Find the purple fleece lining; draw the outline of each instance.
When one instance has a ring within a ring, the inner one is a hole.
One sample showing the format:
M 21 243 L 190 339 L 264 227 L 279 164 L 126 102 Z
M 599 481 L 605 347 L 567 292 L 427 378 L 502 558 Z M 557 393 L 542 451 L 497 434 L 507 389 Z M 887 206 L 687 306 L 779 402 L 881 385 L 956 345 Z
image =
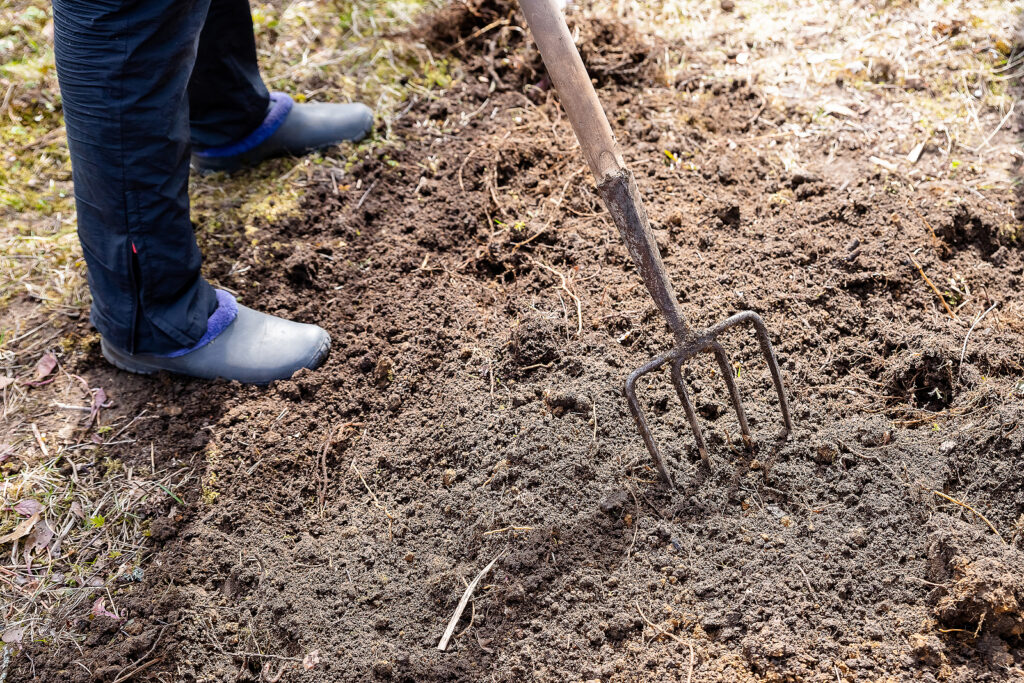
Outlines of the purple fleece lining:
M 215 290 L 218 303 L 218 307 L 209 318 L 207 330 L 201 338 L 194 346 L 162 355 L 162 357 L 174 358 L 179 357 L 203 347 L 212 341 L 224 331 L 236 319 L 238 312 L 238 307 L 235 298 L 227 292 L 222 290 Z
M 279 92 L 270 93 L 271 106 L 265 118 L 258 128 L 243 139 L 225 146 L 193 150 L 195 155 L 202 158 L 218 158 L 236 156 L 250 151 L 267 140 L 284 122 L 294 105 L 292 98 L 285 93 Z

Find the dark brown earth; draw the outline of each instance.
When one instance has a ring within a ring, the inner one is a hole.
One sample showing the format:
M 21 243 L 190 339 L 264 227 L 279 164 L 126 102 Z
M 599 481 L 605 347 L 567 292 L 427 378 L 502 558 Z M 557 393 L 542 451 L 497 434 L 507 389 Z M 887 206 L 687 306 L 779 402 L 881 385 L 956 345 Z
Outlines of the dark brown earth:
M 852 132 L 824 140 L 805 168 L 786 170 L 771 149 L 783 125 L 804 115 L 765 107 L 756 86 L 700 78 L 665 86 L 645 56 L 653 47 L 620 26 L 601 24 L 588 35 L 588 56 L 626 157 L 636 173 L 686 313 L 699 326 L 751 307 L 770 327 L 791 394 L 797 430 L 778 444 L 779 413 L 752 334 L 740 330 L 727 339 L 760 448 L 746 451 L 710 357 L 691 361 L 686 374 L 711 444 L 712 469 L 701 467 L 681 410 L 665 377 L 642 386 L 641 393 L 680 490 L 660 484 L 619 392 L 628 371 L 670 347 L 670 338 L 599 203 L 571 133 L 524 37 L 505 27 L 458 46 L 468 75 L 437 100 L 415 102 L 395 124 L 392 143 L 352 169 L 339 189 L 324 174 L 297 219 L 261 227 L 258 247 L 232 234 L 208 240 L 210 275 L 249 305 L 327 327 L 335 342 L 327 366 L 265 389 L 118 374 L 104 367 L 96 349 L 68 361 L 105 388 L 123 415 L 149 411 L 134 437 L 153 446 L 157 466 L 191 468 L 184 509 L 172 502 L 148 509 L 154 551 L 143 580 L 113 593 L 124 621 L 81 619 L 85 650 L 34 651 L 35 681 L 114 681 L 144 664 L 134 681 L 451 681 L 1024 680 L 1024 525 L 1022 253 L 992 204 L 957 186 L 916 187 L 872 165 Z M 484 6 L 422 28 L 439 45 L 451 46 L 508 11 Z M 953 321 L 911 262 L 911 253 L 940 288 L 959 273 L 972 291 Z M 467 584 L 495 557 L 494 569 L 478 586 L 447 653 L 435 648 Z M 23 659 L 13 680 L 33 679 Z M 114 452 L 128 464 L 150 454 Z M 996 303 L 965 341 L 971 322 Z

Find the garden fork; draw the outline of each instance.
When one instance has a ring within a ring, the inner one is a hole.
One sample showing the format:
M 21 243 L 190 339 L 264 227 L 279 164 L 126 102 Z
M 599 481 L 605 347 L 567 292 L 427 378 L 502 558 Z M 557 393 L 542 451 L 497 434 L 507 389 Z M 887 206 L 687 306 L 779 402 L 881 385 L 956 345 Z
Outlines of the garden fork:
M 626 380 L 624 393 L 637 426 L 661 476 L 671 488 L 673 482 L 637 399 L 636 384 L 640 377 L 670 364 L 671 377 L 694 435 L 698 451 L 705 464 L 709 464 L 706 444 L 682 376 L 682 365 L 700 352 L 713 352 L 725 381 L 746 445 L 752 445 L 749 428 L 729 358 L 717 338 L 732 327 L 748 322 L 752 325 L 769 368 L 781 408 L 784 426 L 782 437 L 787 436 L 793 427 L 781 374 L 766 327 L 760 316 L 752 311 L 742 311 L 701 332 L 694 332 L 684 319 L 666 271 L 632 173 L 625 164 L 593 85 L 571 37 L 556 0 L 519 0 L 546 67 L 597 183 L 597 190 L 610 214 L 647 288 L 674 335 L 674 348 L 633 371 Z

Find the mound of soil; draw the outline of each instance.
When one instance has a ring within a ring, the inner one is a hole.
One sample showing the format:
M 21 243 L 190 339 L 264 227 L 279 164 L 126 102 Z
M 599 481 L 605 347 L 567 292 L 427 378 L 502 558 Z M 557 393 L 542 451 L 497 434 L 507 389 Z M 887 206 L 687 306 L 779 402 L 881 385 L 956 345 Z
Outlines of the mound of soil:
M 702 327 L 747 307 L 764 315 L 792 394 L 796 430 L 787 441 L 774 440 L 781 418 L 755 338 L 743 329 L 725 339 L 759 446 L 745 449 L 713 359 L 697 358 L 684 369 L 711 446 L 712 467 L 701 466 L 684 416 L 665 376 L 644 382 L 641 399 L 679 489 L 660 483 L 620 394 L 627 372 L 670 347 L 670 337 L 602 208 L 556 98 L 528 68 L 536 55 L 520 42 L 495 74 L 489 54 L 467 63 L 467 77 L 436 101 L 419 101 L 393 125 L 394 144 L 354 167 L 347 191 L 325 175 L 297 219 L 262 227 L 257 243 L 211 273 L 249 305 L 328 327 L 335 343 L 327 366 L 264 389 L 114 374 L 95 352 L 79 359 L 76 372 L 102 380 L 119 411 L 152 416 L 133 427 L 139 448 L 114 452 L 128 464 L 137 459 L 187 463 L 201 483 L 181 490 L 187 504 L 149 511 L 155 554 L 142 580 L 113 595 L 124 621 L 113 627 L 83 618 L 69 625 L 88 635 L 82 650 L 35 651 L 36 681 L 117 680 L 141 666 L 135 680 L 193 681 L 840 680 L 1010 680 L 1024 663 L 1021 629 L 1024 475 L 1020 366 L 1024 359 L 1024 325 L 1015 317 L 1024 263 L 1016 245 L 999 241 L 1000 217 L 970 192 L 937 198 L 881 172 L 857 146 L 828 139 L 802 150 L 807 169 L 786 169 L 771 147 L 790 113 L 765 110 L 761 95 L 745 83 L 699 79 L 682 89 L 644 77 L 603 79 L 601 95 L 648 206 L 686 316 Z M 937 281 L 962 272 L 977 294 L 951 320 L 907 254 Z M 495 558 L 494 567 L 476 588 L 446 653 L 435 648 L 468 583 Z M 590 45 L 595 55 L 632 54 L 636 37 L 619 26 Z M 505 13 L 458 25 L 441 41 L 451 47 Z M 995 302 L 1003 303 L 964 342 L 969 323 Z M 23 660 L 14 679 L 33 679 Z

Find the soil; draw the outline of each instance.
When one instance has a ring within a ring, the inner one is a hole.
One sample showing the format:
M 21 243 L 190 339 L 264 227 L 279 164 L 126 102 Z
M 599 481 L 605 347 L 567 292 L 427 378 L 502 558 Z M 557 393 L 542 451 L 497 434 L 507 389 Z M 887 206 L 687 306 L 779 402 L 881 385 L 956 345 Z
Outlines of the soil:
M 671 339 L 593 190 L 592 180 L 533 50 L 510 26 L 473 35 L 499 18 L 522 21 L 503 4 L 453 8 L 419 33 L 465 58 L 466 77 L 436 100 L 418 100 L 393 124 L 392 144 L 359 163 L 341 186 L 325 176 L 309 194 L 300 217 L 260 227 L 257 247 L 239 241 L 209 274 L 248 305 L 326 327 L 334 337 L 326 367 L 261 389 L 175 378 L 134 378 L 106 368 L 95 348 L 77 359 L 76 371 L 105 388 L 121 414 L 148 412 L 134 429 L 138 443 L 151 444 L 158 468 L 183 462 L 192 470 L 184 507 L 170 500 L 141 512 L 149 517 L 154 553 L 141 582 L 120 586 L 113 596 L 122 618 L 86 617 L 71 624 L 87 636 L 82 650 L 36 651 L 13 678 L 40 681 L 120 680 L 141 665 L 133 681 L 1021 681 L 1024 666 L 1024 326 L 1020 296 L 1024 263 L 1018 243 L 1000 229 L 1007 222 L 968 188 L 913 186 L 869 162 L 854 132 L 804 144 L 805 168 L 786 169 L 775 152 L 797 110 L 773 110 L 752 84 L 696 78 L 670 86 L 647 57 L 663 48 L 613 23 L 584 29 L 588 57 L 627 161 L 636 174 L 685 314 L 700 327 L 747 308 L 760 312 L 770 328 L 793 405 L 796 431 L 778 440 L 780 413 L 755 339 L 748 329 L 726 337 L 757 445 L 744 448 L 720 377 L 710 356 L 693 359 L 684 370 L 710 444 L 711 468 L 702 465 L 667 376 L 645 382 L 639 389 L 678 489 L 659 481 L 620 392 L 627 373 L 670 347 Z M 942 290 L 960 273 L 972 292 L 953 321 L 915 267 L 910 255 Z M 492 571 L 477 586 L 446 653 L 436 649 L 468 582 L 497 557 Z M 152 456 L 129 447 L 115 453 L 127 466 Z M 971 321 L 998 303 L 965 340 Z

